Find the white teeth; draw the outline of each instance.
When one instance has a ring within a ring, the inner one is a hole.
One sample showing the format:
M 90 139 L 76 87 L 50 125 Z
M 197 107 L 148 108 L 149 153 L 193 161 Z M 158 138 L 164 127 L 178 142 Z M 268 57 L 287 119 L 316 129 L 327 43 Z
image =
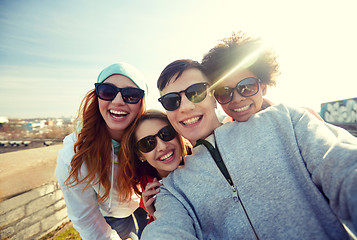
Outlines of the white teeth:
M 115 114 L 123 115 L 127 114 L 127 112 L 112 110 L 110 110 L 110 113 Z
M 161 161 L 164 161 L 173 155 L 173 151 L 161 157 L 160 158 Z
M 234 112 L 241 112 L 246 110 L 249 109 L 250 105 L 248 105 L 246 106 L 241 108 L 233 109 Z
M 198 120 L 201 118 L 197 117 L 196 117 L 189 119 L 182 122 L 186 125 L 191 124 L 198 122 Z
M 115 118 L 120 119 L 118 118 L 123 118 L 128 114 L 127 112 L 112 110 L 109 111 L 112 117 Z

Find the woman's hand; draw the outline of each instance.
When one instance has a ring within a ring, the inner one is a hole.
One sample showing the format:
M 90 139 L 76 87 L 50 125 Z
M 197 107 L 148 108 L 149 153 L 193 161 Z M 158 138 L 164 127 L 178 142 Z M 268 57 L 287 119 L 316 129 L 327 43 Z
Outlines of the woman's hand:
M 158 178 L 154 178 L 153 181 L 154 182 L 150 182 L 146 185 L 145 189 L 142 194 L 142 197 L 144 205 L 148 213 L 152 216 L 153 216 L 155 211 L 154 202 L 156 198 L 156 194 L 160 192 L 160 188 L 159 187 L 163 184 L 156 179 Z

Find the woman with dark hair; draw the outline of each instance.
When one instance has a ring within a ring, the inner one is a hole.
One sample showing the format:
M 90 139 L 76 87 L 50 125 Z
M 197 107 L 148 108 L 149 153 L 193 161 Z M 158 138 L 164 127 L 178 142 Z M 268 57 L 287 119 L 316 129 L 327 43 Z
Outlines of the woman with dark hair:
M 135 167 L 135 181 L 132 182 L 132 187 L 137 194 L 142 196 L 140 205 L 148 212 L 150 216 L 149 223 L 155 219 L 154 216 L 155 209 L 153 205 L 156 195 L 160 191 L 161 179 L 169 175 L 169 173 L 184 164 L 184 158 L 191 149 L 190 143 L 185 139 L 176 133 L 169 121 L 165 113 L 155 110 L 149 110 L 141 115 L 128 130 L 123 137 L 123 143 L 122 148 L 124 155 L 124 161 L 126 161 L 128 167 L 132 162 Z M 138 185 L 140 185 L 140 190 Z
M 74 227 L 79 233 L 82 239 L 115 239 L 138 238 L 147 222 L 146 213 L 139 206 L 139 200 L 133 191 L 131 182 L 134 176 L 134 167 L 122 160 L 122 137 L 125 132 L 145 110 L 144 92 L 147 88 L 146 82 L 140 73 L 133 67 L 126 63 L 116 63 L 105 68 L 99 75 L 94 89 L 88 92 L 82 101 L 77 119 L 77 130 L 63 140 L 64 146 L 59 152 L 56 170 L 56 176 L 61 187 L 67 207 L 68 216 Z

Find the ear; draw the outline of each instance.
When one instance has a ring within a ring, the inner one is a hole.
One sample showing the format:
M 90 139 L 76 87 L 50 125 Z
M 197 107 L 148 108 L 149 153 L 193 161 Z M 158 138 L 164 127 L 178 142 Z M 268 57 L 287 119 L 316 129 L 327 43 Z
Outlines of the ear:
M 261 84 L 262 91 L 262 95 L 265 96 L 267 92 L 267 85 L 265 84 Z
M 140 156 L 139 159 L 141 162 L 145 162 L 146 160 L 144 157 Z

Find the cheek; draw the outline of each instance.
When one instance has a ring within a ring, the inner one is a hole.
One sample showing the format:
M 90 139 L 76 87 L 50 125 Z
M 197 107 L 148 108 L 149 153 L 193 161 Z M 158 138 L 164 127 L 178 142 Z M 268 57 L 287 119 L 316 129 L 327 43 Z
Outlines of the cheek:
M 150 151 L 152 152 L 146 153 L 141 154 L 143 155 L 144 159 L 146 159 L 151 166 L 155 166 L 155 157 L 154 159 L 155 153 L 154 155 L 155 151 L 155 150 Z
M 255 102 L 256 102 L 261 105 L 263 102 L 263 95 L 262 91 L 260 91 L 254 96 L 255 98 Z
M 203 106 L 204 109 L 209 109 L 207 110 L 213 109 L 214 112 L 214 110 L 217 106 L 217 102 L 213 96 L 211 96 L 207 95 L 205 100 L 203 100 L 205 101 L 201 103 L 205 104 Z
M 177 138 L 177 137 L 171 141 L 171 145 L 172 143 L 181 155 L 182 153 L 181 145 L 178 139 Z
M 167 116 L 170 123 L 174 126 L 175 125 L 176 117 L 176 113 L 175 115 L 174 111 L 166 111 Z
M 134 114 L 133 115 L 137 116 L 141 107 L 141 103 L 137 103 L 139 104 L 133 104 L 129 105 L 130 112 Z
M 225 112 L 229 110 L 229 106 L 231 102 L 230 103 L 222 105 L 221 106 L 221 107 Z
M 98 101 L 98 106 L 101 114 L 103 115 L 107 110 L 108 102 L 106 101 L 104 101 L 100 99 Z

